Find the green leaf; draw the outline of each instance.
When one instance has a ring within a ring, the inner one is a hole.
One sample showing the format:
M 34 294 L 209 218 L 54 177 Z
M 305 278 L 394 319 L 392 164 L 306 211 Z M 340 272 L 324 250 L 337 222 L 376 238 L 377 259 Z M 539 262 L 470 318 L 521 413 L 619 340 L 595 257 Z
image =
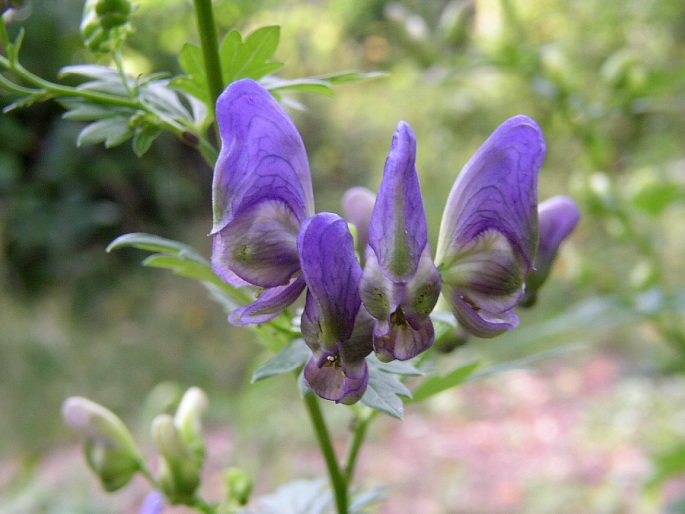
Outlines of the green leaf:
M 280 36 L 280 26 L 266 26 L 258 29 L 251 33 L 243 42 L 240 33 L 235 30 L 229 31 L 221 45 L 220 54 L 224 82 L 228 84 L 243 78 L 250 78 L 258 80 L 279 70 L 284 64 L 271 60 L 278 47 Z
M 111 81 L 114 79 L 120 80 L 120 76 L 118 70 L 110 67 L 98 65 L 75 65 L 64 67 L 59 71 L 59 77 L 62 78 L 69 75 L 79 75 L 92 78 L 101 81 Z
M 102 119 L 121 115 L 121 110 L 117 108 L 89 103 L 78 100 L 79 101 L 66 101 L 59 101 L 68 110 L 61 116 L 65 119 L 81 121 L 89 121 Z
M 367 362 L 376 368 L 386 373 L 390 373 L 405 376 L 419 376 L 424 374 L 422 371 L 412 365 L 408 362 L 395 360 L 387 363 L 380 361 L 372 352 L 367 359 Z
M 281 374 L 294 371 L 303 366 L 311 355 L 311 352 L 303 340 L 298 338 L 286 346 L 272 358 L 257 368 L 252 377 L 252 383 Z
M 273 493 L 259 498 L 256 514 L 328 514 L 333 501 L 332 495 L 324 479 L 317 479 L 313 480 L 298 480 L 281 486 Z
M 129 233 L 116 238 L 106 249 L 107 252 L 118 249 L 129 247 L 162 253 L 168 253 L 174 255 L 183 255 L 187 258 L 209 265 L 209 262 L 191 246 L 155 235 L 144 233 Z
M 632 202 L 634 206 L 652 215 L 659 215 L 672 204 L 678 202 L 685 200 L 685 190 L 679 185 L 671 182 L 653 181 L 655 182 L 643 186 L 633 198 Z
M 468 379 L 479 365 L 479 363 L 475 362 L 457 368 L 445 375 L 441 376 L 432 376 L 421 383 L 413 392 L 412 402 L 417 402 L 422 401 L 430 397 L 454 387 L 463 383 Z
M 685 474 L 685 445 L 679 445 L 670 449 L 666 452 L 652 457 L 651 461 L 654 466 L 655 470 L 653 475 L 648 482 L 647 487 L 653 489 L 661 485 L 665 482 L 674 477 Z
M 104 141 L 105 146 L 109 148 L 122 143 L 134 135 L 134 129 L 130 126 L 128 117 L 124 117 L 116 116 L 117 117 L 106 118 L 87 125 L 80 133 L 77 139 L 77 146 L 99 143 Z
M 209 104 L 209 95 L 206 74 L 204 66 L 204 61 L 201 48 L 196 45 L 186 43 L 182 48 L 179 54 L 179 63 L 182 69 L 187 75 L 177 77 L 171 81 L 172 85 L 181 89 L 192 95 L 207 105 Z
M 362 398 L 362 403 L 373 409 L 391 416 L 398 419 L 402 419 L 404 412 L 404 403 L 401 397 L 411 398 L 412 394 L 395 374 L 384 372 L 376 362 L 381 363 L 375 359 L 368 359 L 369 371 L 369 381 L 366 392 Z
M 329 96 L 333 96 L 333 90 L 330 84 L 323 80 L 312 78 L 305 78 L 289 80 L 271 76 L 261 82 L 263 86 L 273 93 L 300 91 L 314 93 Z
M 133 138 L 133 149 L 136 156 L 141 157 L 149 150 L 154 140 L 162 133 L 156 126 L 148 125 L 137 129 Z
M 351 70 L 347 71 L 338 72 L 315 76 L 313 78 L 325 81 L 334 86 L 350 84 L 368 81 L 389 76 L 389 73 L 385 72 L 363 72 L 356 70 Z
M 143 266 L 169 269 L 182 276 L 206 282 L 216 283 L 218 278 L 211 268 L 207 264 L 188 259 L 183 256 L 158 254 L 154 254 L 146 258 L 143 262 Z
M 3 107 L 2 113 L 7 113 L 13 110 L 18 109 L 25 108 L 30 106 L 38 102 L 42 102 L 48 100 L 52 98 L 52 94 L 41 90 L 41 91 L 34 93 L 28 95 L 20 98 L 4 108 Z

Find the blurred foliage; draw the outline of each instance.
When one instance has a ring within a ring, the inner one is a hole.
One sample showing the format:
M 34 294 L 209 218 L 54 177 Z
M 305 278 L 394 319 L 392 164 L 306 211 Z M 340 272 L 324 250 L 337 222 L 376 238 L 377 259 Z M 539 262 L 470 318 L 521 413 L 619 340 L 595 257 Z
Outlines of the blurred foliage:
M 338 89 L 332 98 L 301 98 L 307 109 L 293 113 L 310 155 L 318 211 L 340 212 L 341 191 L 356 184 L 377 188 L 394 129 L 400 118 L 412 124 L 419 142 L 418 166 L 434 245 L 444 200 L 461 167 L 496 126 L 508 117 L 522 112 L 538 120 L 546 133 L 549 151 L 540 180 L 541 198 L 565 192 L 578 200 L 584 217 L 573 239 L 565 244 L 539 308 L 523 315 L 522 331 L 475 348 L 497 361 L 572 341 L 600 342 L 615 350 L 633 352 L 637 362 L 683 370 L 685 287 L 682 265 L 685 241 L 685 9 L 682 0 L 648 0 L 564 2 L 557 0 L 320 1 L 216 1 L 216 16 L 220 35 L 235 27 L 246 33 L 266 24 L 282 26 L 277 60 L 287 64 L 280 74 L 287 78 L 349 68 L 390 71 L 387 79 Z M 221 312 L 203 300 L 204 292 L 180 280 L 132 267 L 142 256 L 134 252 L 103 253 L 107 244 L 120 233 L 145 230 L 208 249 L 211 172 L 201 159 L 170 138 L 159 138 L 142 160 L 125 147 L 111 150 L 73 145 L 81 125 L 62 119 L 56 104 L 44 104 L 0 116 L 0 314 L 5 331 L 0 364 L 0 387 L 9 392 L 0 402 L 3 411 L 19 413 L 2 421 L 2 432 L 10 434 L 0 446 L 28 446 L 37 435 L 26 427 L 40 425 L 45 443 L 51 438 L 60 400 L 69 393 L 87 394 L 117 409 L 164 378 L 197 384 L 209 391 L 236 390 L 251 370 L 236 371 L 236 359 L 250 369 L 255 351 L 239 340 L 226 347 L 230 332 Z M 143 74 L 164 69 L 180 73 L 177 55 L 185 41 L 197 42 L 191 2 L 180 0 L 140 0 L 124 59 Z M 21 23 L 27 30 L 23 53 L 25 67 L 52 80 L 62 66 L 96 58 L 81 50 L 78 35 L 81 0 L 32 0 Z M 12 100 L 0 95 L 0 106 Z

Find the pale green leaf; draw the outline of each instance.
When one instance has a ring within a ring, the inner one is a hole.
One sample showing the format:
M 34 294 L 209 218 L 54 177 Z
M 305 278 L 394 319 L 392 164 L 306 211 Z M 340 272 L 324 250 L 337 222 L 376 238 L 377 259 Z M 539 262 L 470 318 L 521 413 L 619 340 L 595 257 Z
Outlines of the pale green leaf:
M 430 397 L 464 383 L 473 373 L 480 363 L 475 362 L 459 367 L 444 375 L 440 376 L 432 376 L 421 383 L 413 392 L 412 402 L 417 402 L 422 401 Z
M 270 377 L 285 373 L 294 371 L 303 366 L 311 355 L 311 352 L 305 343 L 303 339 L 296 339 L 286 346 L 272 358 L 257 368 L 252 377 L 253 383 Z

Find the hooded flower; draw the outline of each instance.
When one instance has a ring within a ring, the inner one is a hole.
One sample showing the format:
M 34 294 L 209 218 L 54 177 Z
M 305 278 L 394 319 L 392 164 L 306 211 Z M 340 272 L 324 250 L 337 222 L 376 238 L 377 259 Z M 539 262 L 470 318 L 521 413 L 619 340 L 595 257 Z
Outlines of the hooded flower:
M 572 233 L 580 219 L 580 213 L 575 203 L 571 198 L 564 196 L 555 196 L 541 203 L 538 208 L 540 236 L 538 250 L 534 261 L 535 265 L 526 278 L 525 285 L 525 294 L 519 305 L 526 307 L 531 306 L 536 302 L 538 290 L 547 279 L 561 243 Z
M 365 307 L 376 320 L 374 331 L 374 348 L 380 359 L 385 361 L 410 359 L 427 349 L 433 343 L 435 334 L 429 315 L 436 303 L 440 292 L 440 276 L 432 260 L 430 247 L 428 243 L 428 229 L 415 162 L 416 158 L 416 138 L 410 126 L 400 121 L 394 137 L 390 153 L 386 162 L 383 178 L 370 222 L 368 235 L 369 245 L 366 251 L 366 263 L 360 285 L 360 290 Z
M 362 271 L 354 250 L 354 242 L 346 221 L 333 213 L 321 213 L 305 221 L 298 239 L 302 271 L 308 287 L 301 325 L 303 338 L 314 354 L 304 369 L 305 382 L 322 398 L 348 404 L 354 403 L 362 397 L 368 382 L 369 374 L 365 358 L 372 351 L 371 319 L 361 305 L 359 286 Z
M 467 331 L 478 337 L 489 338 L 516 327 L 519 320 L 513 309 L 521 300 L 525 279 L 532 268 L 538 240 L 537 181 L 546 149 L 543 134 L 535 121 L 525 116 L 516 116 L 503 123 L 490 137 L 465 166 L 451 190 L 442 219 L 436 258 L 443 282 L 443 292 L 456 318 Z
M 303 142 L 292 120 L 268 91 L 252 80 L 244 79 L 231 84 L 217 100 L 217 117 L 222 144 L 213 179 L 213 209 L 214 213 L 212 263 L 214 271 L 227 282 L 237 286 L 252 285 L 264 290 L 254 303 L 242 307 L 231 313 L 230 321 L 237 325 L 266 322 L 276 317 L 301 294 L 305 286 L 300 270 L 297 239 L 302 223 L 314 213 L 313 193 L 307 157 Z

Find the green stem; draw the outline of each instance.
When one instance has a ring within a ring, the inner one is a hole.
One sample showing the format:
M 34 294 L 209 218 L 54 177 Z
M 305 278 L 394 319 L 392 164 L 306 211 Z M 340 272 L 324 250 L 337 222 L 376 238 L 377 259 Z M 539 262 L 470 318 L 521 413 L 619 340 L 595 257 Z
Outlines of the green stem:
M 212 4 L 211 0 L 194 0 L 199 35 L 203 54 L 204 64 L 210 98 L 210 107 L 214 116 L 216 102 L 224 88 L 218 44 L 218 39 L 213 14 Z
M 345 462 L 344 473 L 345 479 L 348 486 L 352 483 L 360 450 L 364 442 L 370 422 L 376 417 L 377 411 L 372 411 L 371 413 L 363 417 L 357 419 L 354 429 L 352 442 L 348 450 L 347 457 Z
M 347 481 L 343 475 L 340 468 L 326 423 L 321 410 L 318 398 L 313 394 L 310 393 L 305 395 L 304 400 L 324 458 L 335 497 L 338 514 L 348 514 Z

